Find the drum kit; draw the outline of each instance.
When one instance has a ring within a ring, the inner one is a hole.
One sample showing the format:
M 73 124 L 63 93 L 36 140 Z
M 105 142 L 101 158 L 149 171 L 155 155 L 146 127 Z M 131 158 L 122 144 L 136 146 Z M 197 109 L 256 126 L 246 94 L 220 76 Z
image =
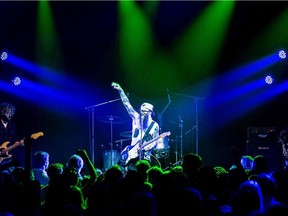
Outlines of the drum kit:
M 109 149 L 104 149 L 103 154 L 102 152 L 103 158 L 103 171 L 105 172 L 109 168 L 117 163 L 119 159 L 119 153 L 113 146 L 114 141 L 113 140 L 113 125 L 119 124 L 123 124 L 126 122 L 120 117 L 112 115 L 107 115 L 109 116 L 101 116 L 97 118 L 97 120 L 103 123 L 110 124 L 110 138 Z M 122 148 L 122 144 L 124 141 L 124 140 L 120 142 L 121 150 Z M 117 140 L 115 143 L 119 143 Z
M 121 117 L 112 115 L 108 115 L 106 116 L 101 116 L 97 118 L 98 121 L 106 124 L 110 124 L 110 138 L 109 149 L 105 149 L 102 153 L 103 157 L 103 170 L 104 172 L 112 166 L 118 163 L 120 152 L 121 152 L 123 148 L 123 143 L 132 139 L 132 131 L 125 131 L 120 133 L 120 137 L 123 137 L 117 141 L 113 141 L 113 125 L 124 124 L 125 120 Z M 164 137 L 166 138 L 161 138 L 158 140 L 158 144 L 155 150 L 153 150 L 152 155 L 152 159 L 156 159 L 154 160 L 158 162 L 155 164 L 161 167 L 161 162 L 163 159 L 166 165 L 166 159 L 170 158 L 169 157 L 169 150 L 168 137 Z M 118 148 L 114 150 L 113 144 L 115 143 Z

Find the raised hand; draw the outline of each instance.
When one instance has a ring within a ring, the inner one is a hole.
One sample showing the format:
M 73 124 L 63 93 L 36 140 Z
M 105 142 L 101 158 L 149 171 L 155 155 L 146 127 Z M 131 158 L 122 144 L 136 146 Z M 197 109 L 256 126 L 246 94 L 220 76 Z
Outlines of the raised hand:
M 111 85 L 114 89 L 121 90 L 121 86 L 117 83 L 116 82 L 112 82 Z
M 80 157 L 85 158 L 89 157 L 86 150 L 84 149 L 77 149 L 76 153 L 80 156 Z

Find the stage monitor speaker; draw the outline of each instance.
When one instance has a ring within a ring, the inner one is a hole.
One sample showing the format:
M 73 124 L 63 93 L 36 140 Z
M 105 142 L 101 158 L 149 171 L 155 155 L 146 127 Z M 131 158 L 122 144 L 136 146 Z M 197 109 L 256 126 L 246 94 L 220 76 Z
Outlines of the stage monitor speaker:
M 268 168 L 270 171 L 274 170 L 278 170 L 282 168 L 282 150 L 281 143 L 278 142 L 278 129 L 275 127 L 251 127 L 247 128 L 247 154 L 253 157 L 257 155 L 263 155 L 267 160 L 268 164 Z

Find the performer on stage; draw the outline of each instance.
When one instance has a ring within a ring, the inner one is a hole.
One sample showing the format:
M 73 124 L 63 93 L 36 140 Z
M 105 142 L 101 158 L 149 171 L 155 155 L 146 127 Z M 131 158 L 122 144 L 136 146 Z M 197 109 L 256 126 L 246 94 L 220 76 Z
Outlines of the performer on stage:
M 159 136 L 159 126 L 157 122 L 153 120 L 152 116 L 154 116 L 153 108 L 152 104 L 146 102 L 141 105 L 140 110 L 140 114 L 134 109 L 125 93 L 121 87 L 118 83 L 112 82 L 112 87 L 118 90 L 122 101 L 128 113 L 132 119 L 132 140 L 130 146 L 126 146 L 123 150 L 120 155 L 120 164 L 123 168 L 129 165 L 128 169 L 133 169 L 133 165 L 135 165 L 136 160 L 145 159 L 151 162 L 151 158 L 152 150 L 157 146 L 158 140 L 161 136 Z
M 14 122 L 13 123 L 12 118 L 14 115 L 16 110 L 15 106 L 11 104 L 6 102 L 2 102 L 0 105 L 0 122 L 1 120 L 0 127 L 0 166 L 2 166 L 12 160 L 12 158 L 9 158 L 7 153 L 6 150 L 7 145 L 10 146 L 14 144 L 17 144 L 13 146 L 16 146 L 24 144 L 23 140 L 19 141 L 18 140 L 16 126 Z
M 284 169 L 288 168 L 288 128 L 285 129 L 281 131 L 280 130 L 279 136 L 279 140 L 282 144 L 282 148 L 283 162 Z

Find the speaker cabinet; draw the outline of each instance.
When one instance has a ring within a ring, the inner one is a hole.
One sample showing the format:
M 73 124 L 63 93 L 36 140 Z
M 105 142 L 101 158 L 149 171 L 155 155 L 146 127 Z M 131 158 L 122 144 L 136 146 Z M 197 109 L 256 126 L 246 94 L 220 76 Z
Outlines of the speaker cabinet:
M 278 142 L 278 129 L 275 127 L 250 127 L 248 128 L 247 129 L 247 154 L 252 156 L 253 158 L 257 155 L 262 155 L 267 159 L 269 171 L 282 169 L 282 152 L 281 143 Z

